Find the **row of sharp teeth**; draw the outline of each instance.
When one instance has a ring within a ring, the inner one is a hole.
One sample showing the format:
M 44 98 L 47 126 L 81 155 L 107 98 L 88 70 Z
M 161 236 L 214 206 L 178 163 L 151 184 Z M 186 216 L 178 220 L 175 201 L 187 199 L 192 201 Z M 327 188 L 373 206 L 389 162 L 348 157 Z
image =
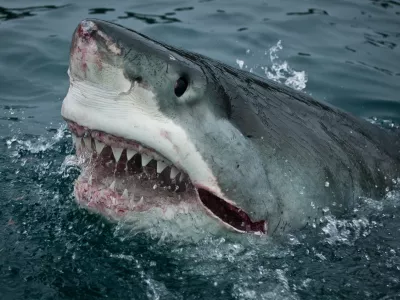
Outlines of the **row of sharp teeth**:
M 127 189 L 124 189 L 122 195 L 120 196 L 129 202 L 127 204 L 130 209 L 134 209 L 137 206 L 139 206 L 143 204 L 144 202 L 144 197 L 142 196 L 138 202 L 136 202 L 134 201 L 134 197 L 133 193 L 130 198 L 129 196 L 129 193 Z M 115 180 L 114 180 L 109 187 L 110 190 L 115 191 L 116 191 L 115 186 Z M 118 200 L 116 198 L 112 197 L 111 197 L 113 206 L 118 204 Z M 91 174 L 88 180 L 88 184 L 91 185 L 92 183 L 92 176 Z
M 143 195 L 137 203 L 135 203 L 133 194 L 130 196 L 132 196 L 130 199 L 129 194 L 129 193 L 127 189 L 124 189 L 123 193 L 122 193 L 121 197 L 129 201 L 128 205 L 131 210 L 137 206 L 139 206 L 144 203 L 144 198 Z M 114 180 L 109 187 L 110 190 L 115 191 L 116 191 L 115 186 L 115 180 Z M 112 198 L 112 203 L 113 205 L 117 205 L 118 203 L 117 199 L 113 197 Z M 91 174 L 88 180 L 88 184 L 91 185 L 92 183 L 92 176 Z
M 92 150 L 92 141 L 94 140 L 95 144 L 95 149 L 98 154 L 100 154 L 106 145 L 100 141 L 97 140 L 90 137 L 78 137 L 72 133 L 72 140 L 75 145 L 77 150 L 81 147 L 85 147 Z M 164 161 L 156 160 L 157 164 L 157 173 L 160 173 L 169 166 L 171 169 L 170 174 L 170 178 L 175 179 L 180 172 L 179 170 L 168 161 Z M 154 159 L 145 153 L 141 153 L 131 149 L 126 149 L 127 161 L 131 160 L 138 152 L 141 156 L 141 162 L 143 168 L 150 163 Z M 112 147 L 111 147 L 116 163 L 118 163 L 125 148 Z M 182 172 L 180 178 L 181 181 L 184 177 L 184 174 Z

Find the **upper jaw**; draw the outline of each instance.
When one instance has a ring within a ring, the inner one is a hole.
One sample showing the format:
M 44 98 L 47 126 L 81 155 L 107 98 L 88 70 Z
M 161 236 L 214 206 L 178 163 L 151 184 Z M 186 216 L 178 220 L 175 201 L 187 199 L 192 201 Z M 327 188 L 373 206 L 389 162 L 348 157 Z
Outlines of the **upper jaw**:
M 105 91 L 94 88 L 84 82 L 72 84 L 62 106 L 62 116 L 67 119 L 91 130 L 96 130 L 129 140 L 138 141 L 147 148 L 154 149 L 173 164 L 187 173 L 191 177 L 193 184 L 201 184 L 212 187 L 215 192 L 221 194 L 216 179 L 208 166 L 183 128 L 161 112 L 153 94 L 138 86 L 129 93 L 121 95 L 115 92 L 109 94 Z
M 118 163 L 124 150 L 128 162 L 136 154 L 141 154 L 141 162 L 143 167 L 147 165 L 152 160 L 157 160 L 157 173 L 161 173 L 166 167 L 171 167 L 171 179 L 175 179 L 179 174 L 182 179 L 186 176 L 183 171 L 172 164 L 172 162 L 167 159 L 154 149 L 147 147 L 139 142 L 132 140 L 128 140 L 115 136 L 110 135 L 104 132 L 96 130 L 91 130 L 67 119 L 65 119 L 72 134 L 73 139 L 78 151 L 82 141 L 85 145 L 85 147 L 93 148 L 99 155 L 105 146 L 110 146 L 116 163 Z

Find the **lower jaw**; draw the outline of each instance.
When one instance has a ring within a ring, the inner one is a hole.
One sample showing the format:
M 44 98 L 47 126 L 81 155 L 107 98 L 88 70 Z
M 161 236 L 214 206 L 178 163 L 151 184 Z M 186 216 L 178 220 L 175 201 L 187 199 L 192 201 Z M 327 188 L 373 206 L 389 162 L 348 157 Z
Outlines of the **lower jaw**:
M 159 180 L 143 172 L 136 174 L 129 173 L 114 166 L 108 167 L 94 163 L 95 158 L 89 159 L 83 150 L 84 155 L 79 158 L 82 171 L 74 185 L 74 194 L 79 205 L 103 216 L 112 221 L 135 222 L 143 223 L 143 219 L 147 219 L 146 223 L 158 224 L 163 221 L 175 220 L 187 215 L 186 219 L 193 221 L 198 216 L 206 216 L 200 226 L 204 226 L 204 220 L 208 218 L 210 223 L 215 223 L 216 227 L 224 228 L 234 232 L 262 234 L 266 232 L 264 221 L 252 223 L 242 230 L 234 227 L 222 221 L 209 210 L 202 202 L 199 195 L 200 191 L 189 182 L 181 182 L 185 186 L 179 193 L 169 186 L 159 185 Z M 200 188 L 203 194 L 205 189 Z
M 126 151 L 116 161 L 110 147 L 102 148 L 99 153 L 93 151 L 93 144 L 90 137 L 87 142 L 77 144 L 78 164 L 82 168 L 82 172 L 75 184 L 74 190 L 77 201 L 80 205 L 103 215 L 112 220 L 120 221 L 129 218 L 150 215 L 160 219 L 169 220 L 173 219 L 178 215 L 194 213 L 207 214 L 210 221 L 236 232 L 242 233 L 247 232 L 259 234 L 267 232 L 266 221 L 252 222 L 246 213 L 232 205 L 212 195 L 206 187 L 194 187 L 187 175 L 182 173 L 183 176 L 177 176 L 172 181 L 165 177 L 166 173 L 156 174 L 156 165 L 149 163 L 144 167 L 139 167 L 140 163 L 135 157 L 140 160 L 140 156 L 134 156 L 129 160 Z M 88 130 L 76 124 L 69 123 L 71 131 L 81 136 Z M 100 133 L 112 145 L 114 141 L 127 143 L 122 139 Z M 220 220 L 208 206 L 229 217 L 227 222 Z M 136 142 L 129 142 L 133 147 L 137 147 Z M 121 183 L 118 188 L 116 181 Z M 203 196 L 200 200 L 200 191 Z M 207 204 L 203 202 L 207 199 Z M 216 206 L 216 202 L 221 204 Z
M 258 234 L 263 232 L 250 230 L 251 231 L 240 230 L 223 222 L 206 208 L 201 202 L 197 189 L 191 185 L 186 186 L 186 190 L 180 193 L 172 192 L 168 195 L 165 191 L 161 191 L 161 195 L 157 195 L 155 190 L 151 191 L 154 194 L 141 196 L 140 190 L 134 197 L 132 192 L 128 197 L 124 196 L 121 190 L 113 190 L 99 181 L 94 179 L 89 180 L 89 172 L 94 177 L 93 169 L 84 168 L 81 174 L 75 182 L 74 187 L 74 192 L 77 203 L 82 207 L 99 214 L 111 221 L 118 222 L 152 224 L 149 226 L 156 226 L 162 224 L 163 221 L 173 221 L 175 224 L 177 219 L 186 219 L 187 222 L 184 228 L 176 228 L 179 230 L 187 230 L 188 227 L 201 227 L 207 232 L 206 226 L 214 231 L 218 228 L 240 233 L 251 232 Z M 113 178 L 115 181 L 115 177 L 110 176 L 109 179 Z M 198 228 L 194 229 L 198 232 Z
M 180 194 L 179 197 L 156 196 L 148 197 L 137 195 L 134 197 L 131 195 L 127 197 L 123 195 L 120 191 L 113 190 L 97 182 L 88 182 L 84 175 L 80 175 L 74 185 L 74 191 L 75 197 L 79 205 L 102 215 L 111 220 L 118 221 L 148 213 L 156 214 L 158 218 L 165 220 L 171 220 L 178 214 L 187 214 L 190 212 L 199 212 L 203 210 L 196 198 L 196 191 L 192 188 Z

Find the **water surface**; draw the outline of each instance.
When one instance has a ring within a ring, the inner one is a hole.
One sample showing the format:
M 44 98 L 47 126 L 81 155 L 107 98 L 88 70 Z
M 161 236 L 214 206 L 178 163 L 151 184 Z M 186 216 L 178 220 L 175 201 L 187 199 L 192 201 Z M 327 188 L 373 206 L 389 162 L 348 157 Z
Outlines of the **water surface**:
M 400 247 L 399 194 L 389 192 L 384 199 L 365 199 L 363 205 L 347 216 L 337 219 L 327 214 L 318 224 L 278 240 L 249 237 L 236 238 L 210 236 L 199 241 L 177 241 L 151 233 L 134 234 L 119 224 L 110 224 L 101 217 L 79 209 L 72 196 L 72 185 L 79 173 L 79 169 L 64 162 L 66 156 L 74 153 L 69 134 L 60 116 L 61 102 L 68 88 L 68 52 L 72 33 L 80 20 L 87 17 L 95 17 L 116 22 L 173 45 L 197 52 L 284 83 L 388 128 L 396 128 L 400 122 L 400 5 L 399 1 L 371 0 L 333 1 L 329 0 L 245 1 L 234 0 L 166 1 L 27 1 L 3 0 L 0 4 L 0 169 L 0 299 L 327 299 L 400 299 Z

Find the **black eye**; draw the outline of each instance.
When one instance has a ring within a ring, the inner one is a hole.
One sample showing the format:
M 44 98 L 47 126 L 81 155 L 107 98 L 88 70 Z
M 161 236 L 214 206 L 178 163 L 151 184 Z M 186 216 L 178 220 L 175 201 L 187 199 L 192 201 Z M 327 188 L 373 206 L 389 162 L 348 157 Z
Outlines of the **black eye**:
M 174 90 L 175 94 L 177 97 L 181 97 L 185 92 L 188 86 L 188 82 L 185 78 L 181 77 L 176 81 Z

